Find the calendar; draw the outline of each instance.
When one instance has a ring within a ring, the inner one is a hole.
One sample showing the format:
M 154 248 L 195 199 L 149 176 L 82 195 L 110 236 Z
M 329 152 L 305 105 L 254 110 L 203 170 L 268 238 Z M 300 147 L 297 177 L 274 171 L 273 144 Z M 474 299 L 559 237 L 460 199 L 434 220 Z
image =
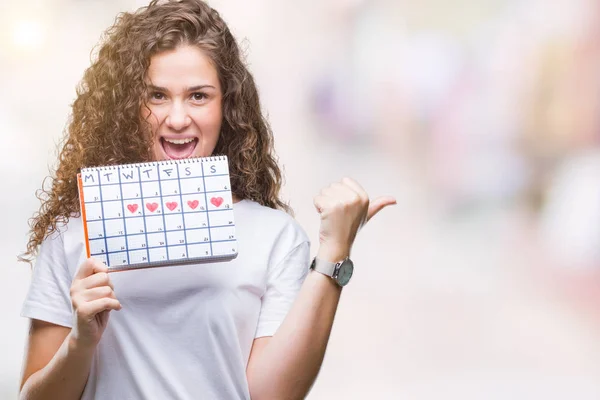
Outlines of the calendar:
M 184 159 L 88 168 L 83 168 L 78 176 L 79 192 L 87 255 L 101 260 L 112 271 L 200 262 L 226 261 L 237 257 L 237 245 L 232 197 L 227 156 Z

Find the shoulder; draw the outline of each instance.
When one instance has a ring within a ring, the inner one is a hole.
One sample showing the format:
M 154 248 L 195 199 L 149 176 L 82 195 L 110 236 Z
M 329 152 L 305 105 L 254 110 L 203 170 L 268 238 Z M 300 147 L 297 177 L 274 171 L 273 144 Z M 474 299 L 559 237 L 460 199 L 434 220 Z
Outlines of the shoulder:
M 50 234 L 46 239 L 46 241 L 49 240 L 53 242 L 60 242 L 63 246 L 67 246 L 75 242 L 81 242 L 84 235 L 82 222 L 81 217 L 70 216 L 67 221 L 61 221 L 57 222 L 55 231 Z
M 35 267 L 46 262 L 50 262 L 52 266 L 61 265 L 66 269 L 73 273 L 78 265 L 86 258 L 83 228 L 81 218 L 72 216 L 66 221 L 59 221 L 56 225 L 56 229 L 45 238 L 41 245 L 36 260 Z

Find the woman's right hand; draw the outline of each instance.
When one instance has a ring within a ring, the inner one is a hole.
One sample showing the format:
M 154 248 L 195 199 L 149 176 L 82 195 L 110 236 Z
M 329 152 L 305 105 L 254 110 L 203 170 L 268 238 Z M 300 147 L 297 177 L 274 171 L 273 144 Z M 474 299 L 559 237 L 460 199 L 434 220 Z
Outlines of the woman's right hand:
M 88 347 L 96 347 L 107 325 L 110 310 L 118 310 L 122 308 L 114 293 L 114 289 L 108 274 L 108 268 L 101 262 L 89 257 L 78 269 L 71 286 L 70 293 L 75 320 L 71 333 L 71 337 L 77 345 Z

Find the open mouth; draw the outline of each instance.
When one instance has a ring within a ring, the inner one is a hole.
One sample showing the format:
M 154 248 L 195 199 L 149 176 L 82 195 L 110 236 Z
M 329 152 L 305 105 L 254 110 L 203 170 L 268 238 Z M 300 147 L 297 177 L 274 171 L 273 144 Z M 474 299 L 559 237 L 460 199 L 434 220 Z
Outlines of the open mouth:
M 160 142 L 164 151 L 168 158 L 173 159 L 181 159 L 190 157 L 193 153 L 198 143 L 198 138 L 174 139 L 168 139 L 161 136 Z

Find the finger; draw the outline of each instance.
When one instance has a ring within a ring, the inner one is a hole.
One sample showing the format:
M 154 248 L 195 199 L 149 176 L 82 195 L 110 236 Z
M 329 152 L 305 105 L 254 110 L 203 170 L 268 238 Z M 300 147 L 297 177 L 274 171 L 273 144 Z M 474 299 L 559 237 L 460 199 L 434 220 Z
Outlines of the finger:
M 323 190 L 323 194 L 325 197 L 328 208 L 334 207 L 346 204 L 353 204 L 361 201 L 359 194 L 349 187 L 343 184 L 339 183 L 334 183 L 328 188 Z
M 120 310 L 122 307 L 119 301 L 115 299 L 109 298 L 102 298 L 89 302 L 85 303 L 78 308 L 77 311 L 79 317 L 88 319 L 103 311 L 108 310 Z
M 84 278 L 93 274 L 94 265 L 94 261 L 92 258 L 88 258 L 80 265 L 74 277 L 74 280 L 79 280 Z
M 331 197 L 335 197 L 336 195 L 339 191 L 340 184 L 336 184 L 334 183 L 329 186 L 322 189 L 320 193 L 320 195 Z
M 110 286 L 114 291 L 114 287 L 111 281 L 107 272 L 98 272 L 80 281 L 80 285 L 82 289 L 89 289 L 97 287 L 106 286 Z
M 78 280 L 83 279 L 97 272 L 108 272 L 108 267 L 98 260 L 93 258 L 88 258 L 81 264 L 73 280 Z
M 317 210 L 319 214 L 322 214 L 333 207 L 337 201 L 335 196 L 319 194 L 320 195 L 315 196 L 313 200 L 314 205 Z
M 321 195 L 314 196 L 313 203 L 318 213 L 321 214 L 324 209 L 325 201 L 325 196 Z
M 80 296 L 84 301 L 88 302 L 96 300 L 102 298 L 112 298 L 117 299 L 112 288 L 109 286 L 102 286 L 96 287 L 81 292 Z
M 342 183 L 347 186 L 349 187 L 353 190 L 359 195 L 362 200 L 368 200 L 368 194 L 360 184 L 351 178 L 346 177 L 342 179 Z
M 391 205 L 396 204 L 396 198 L 389 196 L 383 196 L 385 197 L 380 197 L 370 202 L 370 205 L 367 214 L 367 222 L 380 211 L 384 208 Z
M 363 200 L 361 193 L 357 192 L 357 190 L 343 183 L 339 182 L 335 182 L 328 187 L 322 190 L 322 194 L 335 198 L 339 201 L 343 201 L 347 199 L 352 200 Z M 368 197 L 365 192 L 365 199 L 368 200 Z

